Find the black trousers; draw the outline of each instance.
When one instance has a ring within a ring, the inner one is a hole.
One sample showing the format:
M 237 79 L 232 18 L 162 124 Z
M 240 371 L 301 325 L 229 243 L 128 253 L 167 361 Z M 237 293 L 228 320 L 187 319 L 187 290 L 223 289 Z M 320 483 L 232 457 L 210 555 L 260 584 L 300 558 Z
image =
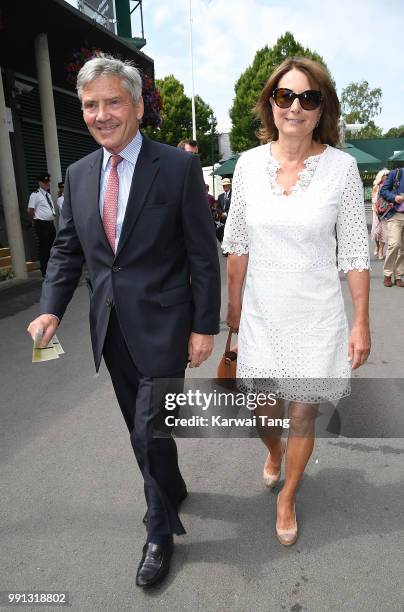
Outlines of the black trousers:
M 38 248 L 38 254 L 42 276 L 46 276 L 46 271 L 51 249 L 56 235 L 55 227 L 53 221 L 43 221 L 38 219 L 34 219 L 34 228 L 36 236 Z
M 117 399 L 130 434 L 130 438 L 136 459 L 144 479 L 144 489 L 148 511 L 148 534 L 184 534 L 185 530 L 178 516 L 177 507 L 178 500 L 186 487 L 179 469 L 177 449 L 174 439 L 167 432 L 161 437 L 155 437 L 155 424 L 161 422 L 162 417 L 164 392 L 182 392 L 184 372 L 174 373 L 164 379 L 155 379 L 145 376 L 138 370 L 129 353 L 120 327 L 115 309 L 112 308 L 103 353 L 104 359 L 110 374 Z

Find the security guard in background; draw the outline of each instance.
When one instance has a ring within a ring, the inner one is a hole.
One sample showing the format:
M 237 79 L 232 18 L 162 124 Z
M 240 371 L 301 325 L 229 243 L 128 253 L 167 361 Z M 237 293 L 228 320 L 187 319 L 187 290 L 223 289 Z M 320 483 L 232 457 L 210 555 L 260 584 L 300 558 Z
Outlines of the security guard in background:
M 46 271 L 51 249 L 56 235 L 54 222 L 56 217 L 55 208 L 49 191 L 50 183 L 50 175 L 47 173 L 43 173 L 37 177 L 38 189 L 30 195 L 28 207 L 28 215 L 33 220 L 33 224 L 38 243 L 39 259 L 42 276 L 45 277 Z
M 58 195 L 57 202 L 59 210 L 59 214 L 61 213 L 64 201 L 64 181 L 60 181 L 58 184 Z

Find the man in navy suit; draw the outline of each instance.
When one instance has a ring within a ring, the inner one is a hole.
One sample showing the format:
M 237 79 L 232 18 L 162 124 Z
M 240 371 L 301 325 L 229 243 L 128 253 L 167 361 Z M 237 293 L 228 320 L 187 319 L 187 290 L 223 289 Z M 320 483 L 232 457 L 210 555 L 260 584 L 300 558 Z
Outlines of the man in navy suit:
M 220 280 L 216 243 L 199 158 L 145 138 L 138 130 L 143 113 L 142 85 L 138 70 L 128 63 L 103 55 L 88 61 L 78 74 L 77 89 L 87 127 L 101 148 L 70 166 L 65 177 L 65 196 L 59 231 L 52 251 L 42 291 L 40 310 L 42 314 L 30 324 L 28 330 L 33 337 L 42 330 L 44 347 L 54 334 L 80 278 L 83 264 L 87 265 L 90 300 L 90 327 L 96 370 L 104 357 L 143 478 L 148 511 L 144 519 L 148 533 L 136 579 L 137 586 L 145 587 L 158 583 L 167 573 L 173 548 L 173 535 L 186 533 L 178 515 L 178 506 L 188 493 L 178 465 L 176 444 L 171 436 L 154 437 L 154 426 L 161 418 L 164 391 L 177 389 L 189 360 L 191 367 L 196 367 L 209 357 L 213 347 L 213 335 L 219 332 Z

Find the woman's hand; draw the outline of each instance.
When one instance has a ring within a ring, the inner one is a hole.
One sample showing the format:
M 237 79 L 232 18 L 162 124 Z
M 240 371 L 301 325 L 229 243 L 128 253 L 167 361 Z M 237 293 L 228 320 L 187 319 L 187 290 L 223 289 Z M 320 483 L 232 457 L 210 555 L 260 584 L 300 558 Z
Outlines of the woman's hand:
M 354 322 L 348 344 L 348 358 L 351 363 L 351 369 L 356 369 L 365 363 L 369 355 L 371 346 L 369 323 L 369 289 L 370 283 L 369 270 L 357 271 L 359 270 L 350 270 L 347 274 L 348 283 L 353 303 L 355 313 Z
M 348 358 L 351 362 L 351 366 L 353 370 L 358 368 L 365 363 L 369 355 L 371 347 L 371 341 L 369 325 L 368 323 L 359 323 L 353 325 L 348 345 Z
M 238 332 L 240 323 L 241 313 L 241 304 L 235 305 L 229 303 L 227 313 L 226 322 L 232 332 Z

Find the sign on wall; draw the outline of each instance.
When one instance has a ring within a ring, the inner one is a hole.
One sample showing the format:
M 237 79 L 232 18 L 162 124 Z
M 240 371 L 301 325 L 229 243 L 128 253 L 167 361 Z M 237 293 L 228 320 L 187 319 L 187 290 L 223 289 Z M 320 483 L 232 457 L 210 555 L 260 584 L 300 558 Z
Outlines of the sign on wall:
M 115 34 L 117 33 L 116 25 L 115 0 L 79 0 L 79 9 L 95 21 Z

